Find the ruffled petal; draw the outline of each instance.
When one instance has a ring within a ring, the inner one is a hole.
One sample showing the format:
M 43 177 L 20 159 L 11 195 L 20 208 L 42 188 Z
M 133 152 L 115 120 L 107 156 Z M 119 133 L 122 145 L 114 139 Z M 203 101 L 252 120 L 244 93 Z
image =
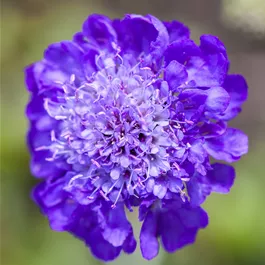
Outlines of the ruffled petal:
M 150 197 L 145 200 L 141 202 L 139 209 L 139 221 L 143 221 L 148 213 L 149 211 L 149 209 L 154 202 L 155 200 L 155 198 Z M 152 188 L 153 190 L 153 187 Z
M 26 113 L 27 117 L 31 120 L 37 120 L 39 119 L 46 114 L 46 112 L 43 106 L 43 104 L 44 102 L 42 97 L 36 95 L 32 95 L 31 99 L 27 106 Z
M 49 152 L 45 151 L 41 151 L 33 154 L 30 163 L 30 168 L 32 175 L 33 175 L 37 178 L 56 177 L 57 177 L 65 173 L 65 170 L 63 169 L 58 168 L 55 163 L 53 163 L 46 161 L 47 156 L 48 157 L 50 157 L 51 154 Z
M 161 239 L 164 247 L 166 251 L 170 252 L 174 252 L 188 244 L 194 243 L 197 233 L 200 228 L 205 228 L 208 223 L 208 217 L 205 211 L 204 211 L 199 207 L 192 208 L 187 204 L 182 204 L 180 207 L 168 208 L 168 212 L 160 214 L 160 227 Z
M 174 41 L 179 41 L 185 39 L 189 39 L 190 35 L 190 31 L 187 26 L 180 22 L 175 20 L 168 22 L 163 22 L 166 27 L 168 31 L 169 37 L 170 38 L 169 41 L 170 43 Z
M 71 41 L 63 41 L 63 42 L 51 44 L 46 50 L 44 54 L 44 58 L 51 64 L 53 68 L 51 73 L 46 73 L 51 79 L 54 78 L 53 82 L 54 81 L 59 81 L 55 79 L 57 74 L 59 80 L 63 78 L 65 74 L 69 76 L 73 74 L 77 75 L 79 78 L 83 76 L 82 63 L 81 65 L 83 55 L 84 53 L 78 45 Z M 57 72 L 55 67 L 56 65 L 58 67 Z
M 200 49 L 201 53 L 192 57 L 187 64 L 187 69 L 189 76 L 189 81 L 195 83 L 197 87 L 205 87 L 222 86 L 226 76 L 229 67 L 229 63 L 225 48 L 222 42 L 216 37 L 209 35 L 204 35 L 200 37 L 201 42 L 200 45 Z
M 44 215 L 46 215 L 49 220 L 50 225 L 53 230 L 60 231 L 65 231 L 69 225 L 73 220 L 71 216 L 76 209 L 78 205 L 72 201 L 66 199 L 66 194 L 63 190 L 63 186 L 66 180 L 62 179 L 55 180 L 53 183 L 49 182 L 43 182 L 37 185 L 32 192 L 32 197 L 35 202 L 39 205 Z
M 159 251 L 159 243 L 157 237 L 157 228 L 158 230 L 157 223 L 157 219 L 155 215 L 152 211 L 149 211 L 146 217 L 143 222 L 140 234 L 140 246 L 142 254 L 145 259 L 150 260 L 157 256 Z
M 168 83 L 170 90 L 174 91 L 178 91 L 180 86 L 186 82 L 188 75 L 183 65 L 174 60 L 175 61 L 171 61 L 169 65 L 166 68 L 164 73 L 165 77 L 164 78 Z
M 228 193 L 234 182 L 235 176 L 235 171 L 233 167 L 232 166 L 218 163 L 216 163 L 212 165 L 213 170 L 209 170 L 206 177 L 209 185 L 211 186 L 211 190 L 214 192 L 223 193 Z
M 197 206 L 201 205 L 210 194 L 212 190 L 210 185 L 208 185 L 207 181 L 206 183 L 204 182 L 205 178 L 205 177 L 198 174 L 194 176 L 193 176 L 189 182 L 187 184 L 187 189 L 190 200 L 190 204 L 193 206 Z
M 104 261 L 111 261 L 118 257 L 122 249 L 122 247 L 114 247 L 114 246 L 104 239 L 99 228 L 95 228 L 90 232 L 88 234 L 86 242 L 88 244 L 93 255 L 97 258 Z
M 179 96 L 179 99 L 184 102 L 185 102 L 185 106 L 189 106 L 189 108 L 193 108 L 197 109 L 200 105 L 205 105 L 205 111 L 209 112 L 210 116 L 213 113 L 222 113 L 227 107 L 228 106 L 230 97 L 229 96 L 225 89 L 221 87 L 214 87 L 206 90 L 198 89 L 187 89 L 182 92 Z
M 219 122 L 214 123 L 208 122 L 210 123 L 204 123 L 200 128 L 200 134 L 204 136 L 205 140 L 207 138 L 212 138 L 224 134 L 227 128 L 227 126 L 226 122 L 219 121 Z
M 214 87 L 207 90 L 206 91 L 208 96 L 206 102 L 206 110 L 210 112 L 222 112 L 226 109 L 229 104 L 230 97 L 226 90 L 221 87 Z
M 181 222 L 178 215 L 175 211 L 169 211 L 163 214 L 160 214 L 160 226 L 161 240 L 166 251 L 171 252 L 171 253 L 176 251 L 179 247 L 179 242 L 184 234 L 185 232 L 185 228 Z
M 226 59 L 228 58 L 224 44 L 220 41 L 218 37 L 211 35 L 202 35 L 200 38 L 200 48 L 204 54 L 215 54 L 219 53 L 223 54 Z
M 239 75 L 228 75 L 225 80 L 223 86 L 225 88 L 228 93 L 230 97 L 230 103 L 228 107 L 224 113 L 219 115 L 218 118 L 228 121 L 236 117 L 241 111 L 241 105 L 247 100 L 248 94 L 248 87 L 246 82 L 243 76 Z
M 217 54 L 212 54 L 201 57 L 193 57 L 188 61 L 187 66 L 188 78 L 189 82 L 193 82 L 197 87 L 209 87 L 220 86 L 223 84 L 228 68 L 228 61 L 221 52 Z
M 216 159 L 219 160 L 224 160 L 228 162 L 232 162 L 236 161 L 241 158 L 240 157 L 248 152 L 248 137 L 241 131 L 236 129 L 230 128 L 221 136 L 216 138 L 209 139 L 205 142 L 204 147 L 208 153 Z
M 179 210 L 178 208 L 178 214 L 180 219 L 187 229 L 188 228 L 205 228 L 208 224 L 208 217 L 206 212 L 200 207 L 192 207 L 188 204 L 184 204 Z
M 83 25 L 83 32 L 84 36 L 88 38 L 88 42 L 89 42 L 96 45 L 102 48 L 112 49 L 116 49 L 117 37 L 117 36 L 116 32 L 112 26 L 112 22 L 107 16 L 96 14 L 94 14 L 89 16 Z
M 29 91 L 33 93 L 37 93 L 39 88 L 39 85 L 38 80 L 40 75 L 44 68 L 44 64 L 41 62 L 37 62 L 25 68 L 25 82 L 27 87 Z
M 101 223 L 103 230 L 102 234 L 104 239 L 108 241 L 110 243 L 115 247 L 122 246 L 129 234 L 131 230 L 131 226 L 127 219 L 125 214 L 123 205 L 121 204 L 112 209 L 109 206 L 108 212 L 105 212 L 106 217 L 107 216 L 105 225 Z
M 133 233 L 133 229 L 131 228 L 127 237 L 123 244 L 123 251 L 126 253 L 130 254 L 134 252 L 136 248 L 137 244 L 137 243 L 134 237 Z
M 137 15 L 131 14 L 133 15 L 128 15 L 122 20 L 114 20 L 113 25 L 116 30 L 118 35 L 119 45 L 121 48 L 122 53 L 131 53 L 139 55 L 140 53 L 144 53 L 148 57 L 145 57 L 145 64 L 150 64 L 152 59 L 156 60 L 160 59 L 169 42 L 169 38 L 168 33 L 165 26 L 156 18 L 150 15 L 146 16 Z
M 181 64 L 185 64 L 192 56 L 198 56 L 202 53 L 201 52 L 199 48 L 194 41 L 185 39 L 180 41 L 175 41 L 169 44 L 164 54 L 165 60 L 165 65 L 168 65 L 171 61 L 175 60 Z
M 187 184 L 187 188 L 190 199 L 191 206 L 198 206 L 202 204 L 205 200 L 207 196 L 208 196 L 213 192 L 224 193 L 228 193 L 234 182 L 235 176 L 235 171 L 233 167 L 225 164 L 216 163 L 211 165 L 212 169 L 208 170 L 207 175 L 203 176 L 199 174 L 194 175 L 191 179 Z

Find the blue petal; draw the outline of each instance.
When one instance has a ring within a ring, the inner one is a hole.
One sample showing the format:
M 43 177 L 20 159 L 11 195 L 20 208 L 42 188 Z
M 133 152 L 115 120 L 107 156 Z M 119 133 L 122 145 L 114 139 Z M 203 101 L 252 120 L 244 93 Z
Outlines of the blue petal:
M 166 183 L 158 182 L 158 183 L 154 185 L 153 194 L 159 198 L 159 199 L 163 199 L 167 192 L 167 190 Z
M 178 214 L 182 222 L 186 227 L 187 228 L 205 228 L 208 224 L 208 217 L 206 212 L 200 207 L 192 207 L 188 204 L 184 204 L 178 211 Z

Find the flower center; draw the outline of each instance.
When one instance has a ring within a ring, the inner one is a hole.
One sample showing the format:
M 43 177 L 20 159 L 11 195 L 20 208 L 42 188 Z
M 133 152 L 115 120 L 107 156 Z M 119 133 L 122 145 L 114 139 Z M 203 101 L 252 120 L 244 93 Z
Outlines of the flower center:
M 72 165 L 73 171 L 80 173 L 74 177 L 69 185 L 75 185 L 76 179 L 84 178 L 95 188 L 90 197 L 98 192 L 107 199 L 109 194 L 116 190 L 118 193 L 114 201 L 114 206 L 120 197 L 122 190 L 126 187 L 127 194 L 137 196 L 142 193 L 146 180 L 151 177 L 157 178 L 168 171 L 174 166 L 169 156 L 170 149 L 179 148 L 181 135 L 179 131 L 185 121 L 171 119 L 172 111 L 170 111 L 171 101 L 174 97 L 169 91 L 166 83 L 148 67 L 141 67 L 141 61 L 133 67 L 125 66 L 121 57 L 117 56 L 113 58 L 98 58 L 97 65 L 100 70 L 85 80 L 78 80 L 78 76 L 72 75 L 69 82 L 61 84 L 61 93 L 56 99 L 46 98 L 44 106 L 48 114 L 58 121 L 58 130 L 51 132 L 52 145 L 46 147 L 42 147 L 38 149 L 49 149 L 53 155 L 46 160 L 52 161 L 62 159 Z

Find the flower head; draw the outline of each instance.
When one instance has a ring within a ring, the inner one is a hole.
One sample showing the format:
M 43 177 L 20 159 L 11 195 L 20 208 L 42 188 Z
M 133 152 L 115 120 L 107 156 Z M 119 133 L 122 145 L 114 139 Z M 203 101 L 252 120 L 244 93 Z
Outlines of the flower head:
M 242 104 L 247 98 L 247 86 L 243 76 L 227 74 L 229 63 L 225 47 L 218 38 L 210 35 L 201 35 L 200 46 L 190 39 L 188 28 L 178 21 L 162 22 L 152 16 L 128 15 L 123 19 L 112 20 L 102 15 L 91 15 L 84 23 L 82 31 L 74 35 L 73 40 L 52 44 L 45 51 L 43 59 L 26 68 L 26 84 L 32 96 L 26 111 L 30 124 L 28 143 L 31 154 L 31 170 L 33 175 L 44 180 L 33 190 L 33 197 L 49 220 L 53 230 L 68 231 L 85 242 L 95 256 L 103 260 L 113 260 L 123 251 L 131 254 L 136 246 L 131 225 L 126 218 L 124 208 L 139 207 L 139 218 L 143 223 L 140 239 L 141 248 L 144 258 L 151 259 L 157 255 L 159 246 L 157 238 L 161 237 L 164 248 L 172 252 L 194 241 L 198 229 L 207 226 L 207 215 L 199 206 L 211 192 L 228 192 L 233 183 L 235 174 L 232 166 L 210 163 L 210 157 L 228 162 L 234 162 L 247 152 L 248 144 L 247 137 L 241 131 L 227 126 L 227 122 L 240 113 Z

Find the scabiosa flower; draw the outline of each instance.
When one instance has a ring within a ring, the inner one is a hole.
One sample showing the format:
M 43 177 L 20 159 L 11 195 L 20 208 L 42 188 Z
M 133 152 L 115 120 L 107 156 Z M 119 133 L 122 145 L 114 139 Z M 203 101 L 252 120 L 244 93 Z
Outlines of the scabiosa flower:
M 125 208 L 132 211 L 134 206 L 139 208 L 139 220 L 143 222 L 140 237 L 140 247 L 144 258 L 152 259 L 159 253 L 159 237 L 166 251 L 171 252 L 194 242 L 198 230 L 207 226 L 208 217 L 200 205 L 211 192 L 228 193 L 236 175 L 232 166 L 219 163 L 210 164 L 210 157 L 227 162 L 237 161 L 248 149 L 247 136 L 239 130 L 227 127 L 227 122 L 237 116 L 243 103 L 247 98 L 247 84 L 241 75 L 228 74 L 229 63 L 225 47 L 218 38 L 210 35 L 201 36 L 199 46 L 189 38 L 189 29 L 179 21 L 163 22 L 152 16 L 128 15 L 123 19 L 112 20 L 102 15 L 91 15 L 84 23 L 82 31 L 75 34 L 72 41 L 64 41 L 50 45 L 44 53 L 44 58 L 26 68 L 26 83 L 32 97 L 26 110 L 30 125 L 28 143 L 31 154 L 31 171 L 34 176 L 43 180 L 33 191 L 33 198 L 49 220 L 51 228 L 58 231 L 67 231 L 84 241 L 97 258 L 107 261 L 115 259 L 121 252 L 132 253 L 136 247 L 132 226 L 126 217 Z

